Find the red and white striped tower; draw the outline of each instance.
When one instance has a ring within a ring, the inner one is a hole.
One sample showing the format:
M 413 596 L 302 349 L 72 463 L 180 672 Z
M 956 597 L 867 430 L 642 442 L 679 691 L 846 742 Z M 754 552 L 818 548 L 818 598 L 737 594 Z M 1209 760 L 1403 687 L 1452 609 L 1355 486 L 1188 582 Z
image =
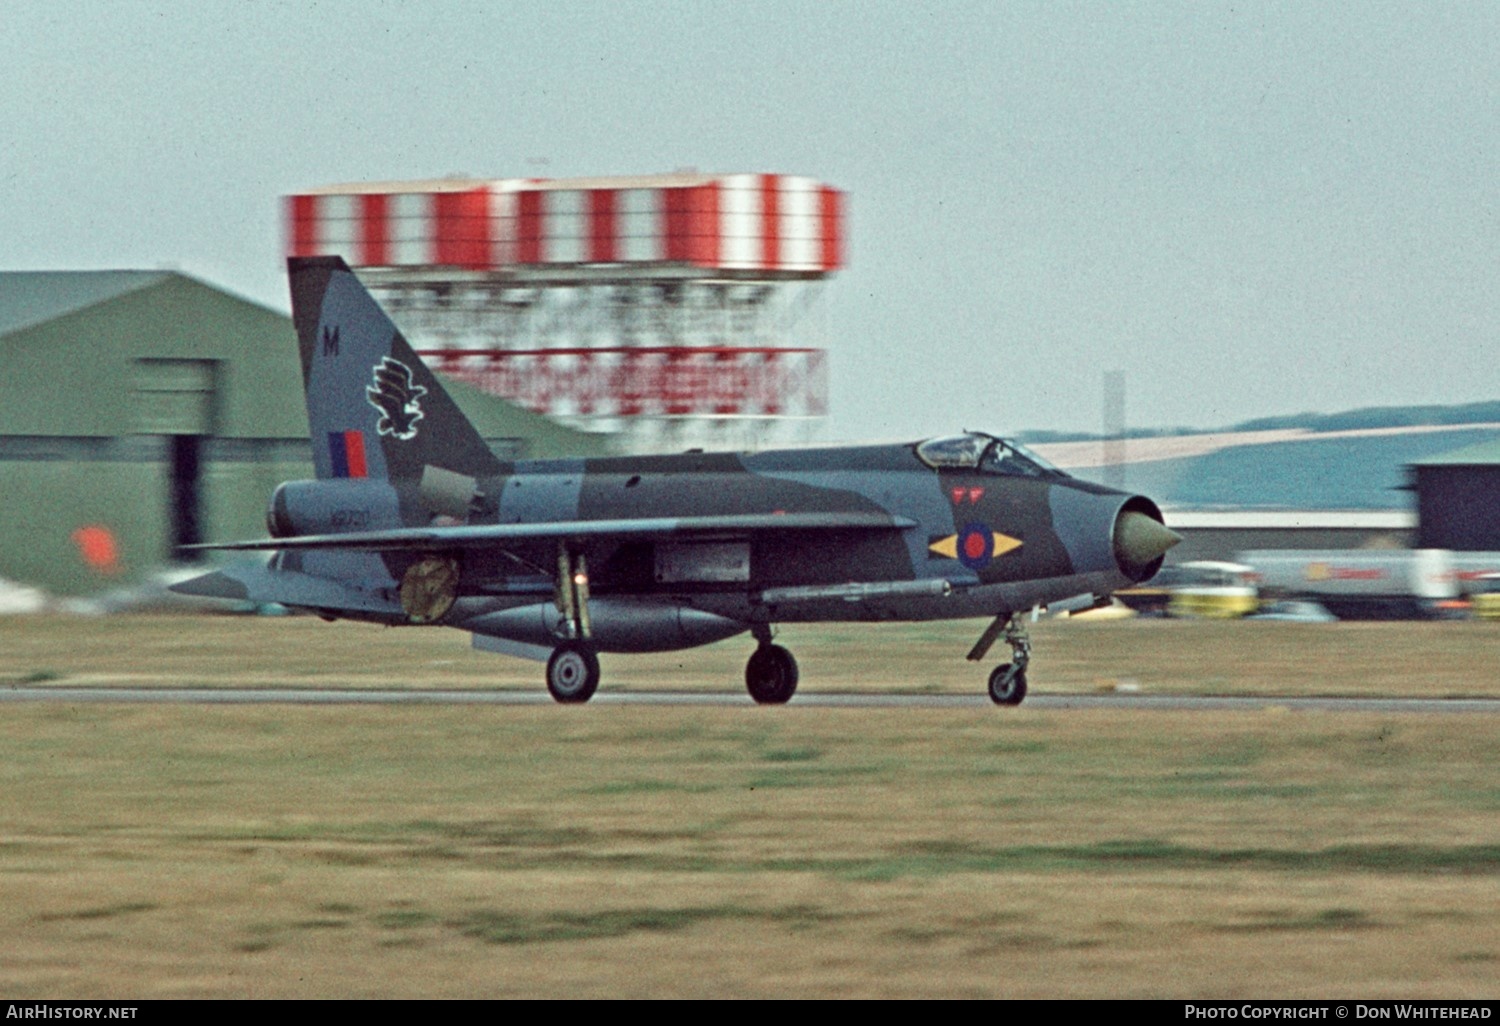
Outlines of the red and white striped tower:
M 821 285 L 845 263 L 844 194 L 810 178 L 764 174 L 709 175 L 681 173 L 630 178 L 467 180 L 349 184 L 313 190 L 285 198 L 287 252 L 291 255 L 340 254 L 373 290 L 434 369 L 531 408 L 593 429 L 628 432 L 627 447 L 640 450 L 767 441 L 826 413 L 826 355 L 820 347 Z

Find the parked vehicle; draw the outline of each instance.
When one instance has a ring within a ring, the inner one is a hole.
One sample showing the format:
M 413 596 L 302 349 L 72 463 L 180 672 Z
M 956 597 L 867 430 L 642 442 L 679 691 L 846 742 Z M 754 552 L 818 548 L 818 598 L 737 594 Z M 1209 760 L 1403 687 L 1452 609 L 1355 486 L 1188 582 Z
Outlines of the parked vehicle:
M 1259 612 L 1251 615 L 1246 619 L 1312 623 L 1336 622 L 1337 618 L 1318 602 L 1306 600 L 1292 600 L 1288 599 L 1272 602 L 1264 605 Z
M 1500 619 L 1500 551 L 1453 551 L 1452 558 L 1460 592 L 1467 598 L 1471 617 L 1478 619 Z
M 1241 617 L 1256 611 L 1259 604 L 1258 590 L 1254 582 L 1254 568 L 1245 564 L 1217 561 L 1195 561 L 1178 565 L 1178 577 L 1169 587 L 1168 614 L 1174 617 L 1227 619 Z
M 1253 568 L 1261 595 L 1270 598 L 1300 598 L 1317 602 L 1340 619 L 1438 618 L 1461 615 L 1464 607 L 1451 551 L 1436 549 L 1411 550 L 1258 550 L 1239 553 L 1236 557 Z
M 1471 578 L 1469 591 L 1471 615 L 1474 619 L 1500 621 L 1500 572 L 1487 572 Z

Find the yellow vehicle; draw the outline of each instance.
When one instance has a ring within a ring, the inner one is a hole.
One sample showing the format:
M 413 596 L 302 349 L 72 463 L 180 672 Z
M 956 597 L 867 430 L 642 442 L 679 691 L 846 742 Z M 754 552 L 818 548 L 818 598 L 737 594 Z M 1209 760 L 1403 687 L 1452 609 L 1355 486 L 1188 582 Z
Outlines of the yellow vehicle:
M 1254 569 L 1248 565 L 1217 561 L 1198 561 L 1180 564 L 1178 579 L 1171 589 L 1167 609 L 1169 616 L 1183 618 L 1239 618 L 1255 612 L 1259 605 Z
M 1471 600 L 1471 616 L 1475 619 L 1500 621 L 1500 573 L 1488 573 L 1480 576 L 1472 581 Z

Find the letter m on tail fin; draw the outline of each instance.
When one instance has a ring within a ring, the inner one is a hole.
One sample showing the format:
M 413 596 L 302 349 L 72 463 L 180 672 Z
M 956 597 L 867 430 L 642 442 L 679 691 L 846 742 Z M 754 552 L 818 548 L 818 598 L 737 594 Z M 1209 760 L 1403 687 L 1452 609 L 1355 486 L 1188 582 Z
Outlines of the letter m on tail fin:
M 501 464 L 441 384 L 419 358 L 378 303 L 340 257 L 292 257 L 288 263 L 294 321 L 298 336 L 315 466 L 318 478 L 365 477 L 420 481 L 426 467 L 437 467 L 477 479 L 499 473 Z

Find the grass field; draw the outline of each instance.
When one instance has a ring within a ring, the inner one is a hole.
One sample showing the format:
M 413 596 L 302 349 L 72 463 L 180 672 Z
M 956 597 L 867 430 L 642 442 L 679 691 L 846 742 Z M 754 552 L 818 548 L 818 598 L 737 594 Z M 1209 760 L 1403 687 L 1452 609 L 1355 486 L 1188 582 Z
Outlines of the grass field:
M 1492 716 L 1253 712 L 827 709 L 788 708 L 167 706 L 7 703 L 0 731 L 0 988 L 9 997 L 588 996 L 1493 997 L 1500 974 L 1500 722 Z M 1138 687 L 1146 693 L 1495 695 L 1500 632 L 1481 624 L 1312 625 L 1139 623 L 1039 624 L 1034 691 Z M 461 635 L 285 620 L 18 618 L 0 622 L 0 683 L 526 687 L 540 689 L 538 666 L 468 653 Z M 961 659 L 978 625 L 788 630 L 809 690 L 892 689 L 980 692 L 983 675 Z M 749 645 L 733 642 L 692 653 L 605 660 L 605 690 L 653 687 L 735 689 Z

